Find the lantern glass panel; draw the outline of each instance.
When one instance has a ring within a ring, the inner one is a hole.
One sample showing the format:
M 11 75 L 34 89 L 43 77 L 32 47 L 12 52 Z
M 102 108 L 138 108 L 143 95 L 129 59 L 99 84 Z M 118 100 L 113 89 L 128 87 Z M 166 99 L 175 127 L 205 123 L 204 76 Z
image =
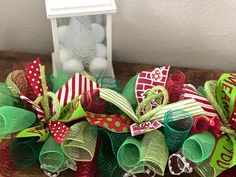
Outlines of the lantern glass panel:
M 84 71 L 84 70 L 89 71 L 91 62 L 95 61 L 96 58 L 107 60 L 107 49 L 106 24 L 107 20 L 106 19 L 106 15 L 92 15 L 90 16 L 81 16 L 62 18 L 57 18 L 57 26 L 59 45 L 59 58 L 57 62 L 57 70 L 62 72 L 71 74 Z M 105 68 L 100 71 L 103 72 L 107 72 L 106 69 L 108 68 Z

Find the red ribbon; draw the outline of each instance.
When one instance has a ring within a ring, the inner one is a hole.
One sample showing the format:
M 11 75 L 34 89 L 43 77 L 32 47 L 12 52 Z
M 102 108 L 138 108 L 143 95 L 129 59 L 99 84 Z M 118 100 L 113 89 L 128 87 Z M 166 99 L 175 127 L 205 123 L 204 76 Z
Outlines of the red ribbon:
M 97 145 L 96 150 L 93 160 L 89 162 L 77 162 L 77 168 L 76 172 L 75 177 L 95 177 L 96 175 L 98 160 L 98 147 Z
M 183 72 L 179 71 L 176 72 L 170 75 L 167 81 L 167 85 L 166 87 L 168 91 L 169 95 L 169 99 L 170 103 L 176 102 L 179 101 L 180 97 L 181 93 L 182 95 L 182 91 L 185 81 L 185 76 Z
M 198 134 L 203 132 L 207 130 L 208 130 L 209 127 L 208 122 L 208 121 L 205 117 L 201 116 L 195 116 L 194 118 L 193 125 L 191 129 L 191 134 Z
M 70 129 L 61 122 L 57 121 L 48 121 L 44 120 L 44 113 L 42 108 L 40 107 L 42 106 L 35 106 L 32 100 L 22 95 L 21 96 L 21 97 L 23 100 L 28 102 L 35 110 L 37 114 L 38 118 L 45 122 L 49 128 L 49 130 L 51 133 L 54 139 L 57 143 L 61 144 L 66 134 L 69 130 Z M 26 76 L 28 80 L 29 85 L 29 89 L 33 89 L 32 90 L 34 97 L 35 98 L 36 98 L 43 95 L 43 90 L 41 85 L 40 70 L 41 63 L 39 58 L 37 58 L 37 59 L 27 65 L 25 69 Z
M 4 139 L 0 144 L 0 174 L 4 177 L 12 177 L 14 173 L 16 170 L 15 164 L 11 163 L 8 153 L 9 149 L 9 140 Z

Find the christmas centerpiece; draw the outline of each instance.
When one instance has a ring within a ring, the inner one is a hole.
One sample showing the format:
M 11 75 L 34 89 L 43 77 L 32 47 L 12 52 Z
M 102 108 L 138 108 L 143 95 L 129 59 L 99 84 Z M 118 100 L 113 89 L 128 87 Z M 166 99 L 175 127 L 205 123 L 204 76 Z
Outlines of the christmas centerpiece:
M 13 177 L 16 168 L 27 168 L 39 164 L 41 169 L 49 176 L 57 177 L 65 170 L 74 170 L 76 177 L 95 177 L 98 173 L 105 177 L 152 176 L 165 175 L 168 171 L 173 175 L 178 175 L 195 171 L 202 177 L 213 177 L 231 172 L 236 164 L 235 152 L 236 148 L 235 130 L 236 126 L 236 74 L 225 73 L 217 80 L 207 81 L 203 86 L 196 88 L 192 85 L 185 82 L 185 76 L 183 72 L 179 71 L 173 73 L 169 66 L 160 67 L 138 73 L 130 79 L 123 90 L 118 81 L 109 76 L 99 75 L 95 76 L 85 72 L 70 75 L 58 72 L 57 75 L 45 75 L 45 68 L 38 58 L 21 69 L 10 72 L 5 82 L 0 84 L 0 174 L 5 177 Z

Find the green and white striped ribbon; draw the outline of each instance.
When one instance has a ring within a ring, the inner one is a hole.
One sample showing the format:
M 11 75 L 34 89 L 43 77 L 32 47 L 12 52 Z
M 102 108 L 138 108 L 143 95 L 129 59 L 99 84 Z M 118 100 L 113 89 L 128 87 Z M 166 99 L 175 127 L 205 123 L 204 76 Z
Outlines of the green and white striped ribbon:
M 189 112 L 189 114 L 194 115 L 192 116 L 198 115 L 205 114 L 205 112 L 197 102 L 193 99 L 186 99 L 188 100 L 184 100 L 170 104 L 160 107 L 160 109 L 156 109 L 156 108 L 150 111 L 149 115 L 152 115 L 150 119 L 149 117 L 149 120 L 157 120 L 161 122 L 164 122 L 164 116 L 167 111 L 170 110 L 174 111 L 175 110 L 183 110 Z M 133 120 L 136 122 L 140 122 L 139 118 L 137 116 L 134 112 L 131 105 L 130 104 L 126 98 L 117 92 L 109 89 L 104 88 L 100 88 L 100 97 L 105 100 L 115 105 L 119 108 Z M 154 114 L 151 112 L 155 112 Z

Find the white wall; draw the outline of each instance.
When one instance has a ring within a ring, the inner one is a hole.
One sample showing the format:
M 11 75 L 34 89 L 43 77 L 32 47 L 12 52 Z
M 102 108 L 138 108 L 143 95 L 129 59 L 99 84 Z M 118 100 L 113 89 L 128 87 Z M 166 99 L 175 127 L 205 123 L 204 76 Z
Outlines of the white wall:
M 119 0 L 118 9 L 118 14 L 113 17 L 113 47 L 116 60 L 123 60 L 133 62 L 138 62 L 160 64 L 168 64 L 178 66 L 185 66 L 222 69 L 229 69 L 236 70 L 236 0 Z M 46 17 L 44 4 L 44 0 L 0 0 L 0 50 L 16 50 L 40 53 L 50 53 L 52 50 L 52 41 L 50 24 Z

